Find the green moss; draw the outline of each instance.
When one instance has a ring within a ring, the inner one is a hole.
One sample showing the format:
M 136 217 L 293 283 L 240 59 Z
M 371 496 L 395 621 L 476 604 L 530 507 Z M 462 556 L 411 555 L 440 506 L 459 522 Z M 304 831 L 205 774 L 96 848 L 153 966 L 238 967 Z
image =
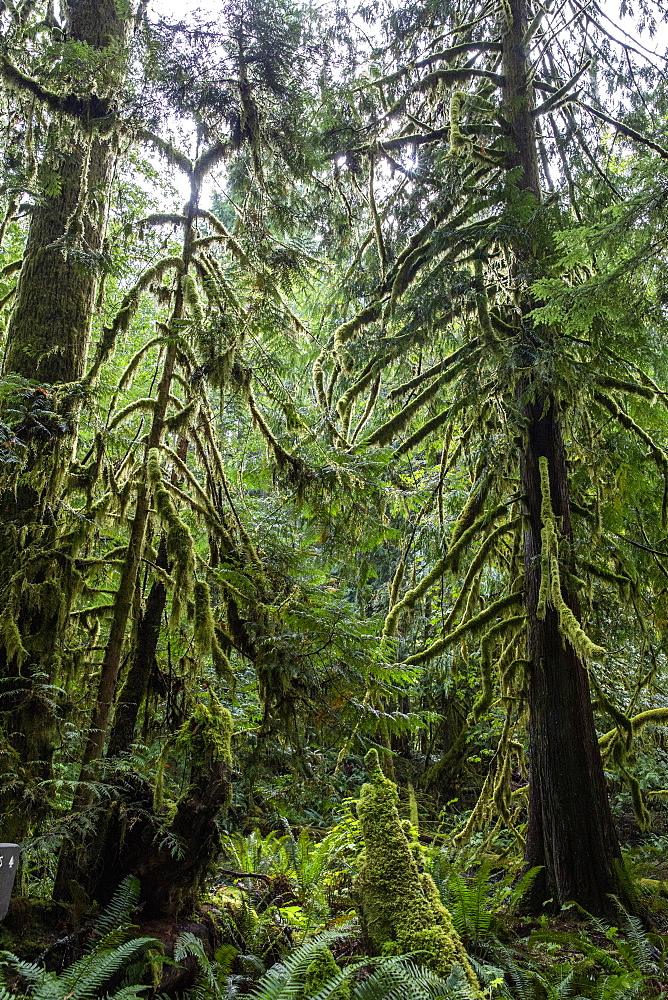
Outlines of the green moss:
M 541 619 L 545 617 L 548 604 L 551 604 L 557 613 L 561 633 L 570 643 L 585 664 L 592 660 L 605 658 L 606 650 L 597 645 L 588 637 L 563 597 L 561 589 L 559 558 L 559 541 L 554 513 L 551 502 L 548 459 L 541 455 L 539 462 L 542 495 L 541 510 L 541 517 L 543 525 L 541 532 L 541 579 L 537 610 L 537 617 Z
M 430 875 L 423 871 L 419 845 L 405 830 L 398 815 L 398 794 L 396 785 L 383 775 L 376 750 L 370 750 L 366 758 L 370 780 L 361 789 L 357 812 L 365 845 L 360 862 L 360 871 L 355 880 L 354 889 L 364 933 L 371 947 L 379 954 L 421 952 L 415 957 L 439 975 L 448 976 L 454 964 L 461 966 L 468 981 L 481 1000 L 483 995 L 450 915 L 442 903 L 436 887 Z
M 209 690 L 209 704 L 200 703 L 196 705 L 190 718 L 180 729 L 175 741 L 175 747 L 186 749 L 191 758 L 192 769 L 205 770 L 215 763 L 223 763 L 231 767 L 232 763 L 231 752 L 231 741 L 233 729 L 232 718 L 228 710 L 223 707 L 213 693 Z
M 316 995 L 339 974 L 339 968 L 329 948 L 325 946 L 318 952 L 306 971 L 304 996 L 306 1000 Z M 330 995 L 330 1000 L 350 1000 L 351 994 L 350 987 L 347 982 L 342 982 Z
M 155 447 L 149 452 L 147 464 L 147 474 L 153 495 L 157 512 L 161 520 L 166 527 L 168 552 L 172 560 L 172 574 L 174 581 L 174 588 L 172 598 L 172 618 L 175 623 L 179 621 L 181 608 L 192 592 L 194 572 L 194 544 L 190 530 L 183 520 L 179 517 L 169 492 L 163 481 L 159 450 Z
M 170 754 L 175 753 L 188 761 L 190 768 L 190 784 L 178 803 L 177 808 L 191 800 L 192 796 L 206 797 L 208 786 L 214 774 L 218 774 L 226 786 L 220 803 L 225 806 L 231 798 L 231 774 L 232 762 L 231 743 L 233 731 L 233 721 L 230 712 L 222 706 L 213 692 L 208 690 L 208 704 L 198 703 L 189 718 L 171 738 L 165 743 L 156 768 L 154 792 L 154 807 L 157 811 L 163 806 L 164 773 Z

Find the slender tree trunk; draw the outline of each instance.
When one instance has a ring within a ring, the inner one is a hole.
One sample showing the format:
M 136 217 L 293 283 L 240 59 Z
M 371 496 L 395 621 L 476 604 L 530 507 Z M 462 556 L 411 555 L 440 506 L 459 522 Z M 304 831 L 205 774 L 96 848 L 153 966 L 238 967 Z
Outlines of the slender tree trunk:
M 549 606 L 543 621 L 536 615 L 540 583 L 541 507 L 540 456 L 548 459 L 552 505 L 563 536 L 571 540 L 568 472 L 558 406 L 555 398 L 527 379 L 519 389 L 527 425 L 527 440 L 521 457 L 521 480 L 527 518 L 524 539 L 525 595 L 528 618 L 530 783 L 529 820 L 525 858 L 528 866 L 543 866 L 526 904 L 536 911 L 549 899 L 557 906 L 574 899 L 592 913 L 605 914 L 613 910 L 610 893 L 630 905 L 620 877 L 621 856 L 610 810 L 596 734 L 586 669 L 570 643 L 560 632 L 556 611 Z M 518 186 L 541 200 L 528 57 L 523 41 L 529 20 L 527 0 L 509 0 L 507 31 L 503 40 L 504 108 L 514 146 L 510 165 L 518 169 Z M 527 354 L 547 346 L 532 341 L 530 292 L 521 290 L 520 280 L 535 269 L 535 260 L 517 260 L 516 279 L 526 334 L 523 349 Z M 561 589 L 566 602 L 579 619 L 578 601 L 565 582 Z M 541 233 L 534 242 L 540 247 Z
M 117 701 L 107 754 L 111 758 L 128 751 L 134 739 L 138 713 L 147 693 L 150 676 L 153 669 L 167 595 L 165 584 L 159 579 L 153 582 L 146 603 L 145 609 L 138 624 L 136 645 L 127 677 Z M 160 543 L 157 564 L 167 571 L 168 565 L 165 539 L 163 535 Z

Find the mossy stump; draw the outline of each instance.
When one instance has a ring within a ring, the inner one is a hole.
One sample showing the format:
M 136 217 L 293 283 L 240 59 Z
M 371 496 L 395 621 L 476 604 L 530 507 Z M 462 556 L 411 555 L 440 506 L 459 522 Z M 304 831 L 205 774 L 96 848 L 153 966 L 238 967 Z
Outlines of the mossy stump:
M 435 884 L 430 875 L 422 870 L 419 844 L 410 840 L 410 833 L 401 822 L 398 811 L 399 798 L 396 785 L 382 774 L 376 750 L 370 750 L 365 759 L 370 780 L 362 786 L 357 811 L 365 846 L 361 858 L 360 871 L 354 882 L 354 892 L 364 934 L 370 947 L 378 954 L 395 954 L 414 953 L 417 960 L 441 976 L 448 977 L 454 965 L 460 966 L 475 995 L 483 1000 L 483 993 L 449 913 L 442 903 Z

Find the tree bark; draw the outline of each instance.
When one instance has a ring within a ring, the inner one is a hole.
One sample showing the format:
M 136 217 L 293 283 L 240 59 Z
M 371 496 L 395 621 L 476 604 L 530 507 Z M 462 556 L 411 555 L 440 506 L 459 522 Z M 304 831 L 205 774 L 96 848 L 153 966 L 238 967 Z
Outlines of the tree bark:
M 610 809 L 595 727 L 587 672 L 572 646 L 560 632 L 557 613 L 549 606 L 544 621 L 536 616 L 540 578 L 541 526 L 541 487 L 538 460 L 541 455 L 548 458 L 553 509 L 562 526 L 562 537 L 571 538 L 568 473 L 559 418 L 554 400 L 537 399 L 526 408 L 529 419 L 529 440 L 522 457 L 521 478 L 527 516 L 524 539 L 525 595 L 528 618 L 529 700 L 529 747 L 530 769 L 529 816 L 525 857 L 528 867 L 543 866 L 527 901 L 531 909 L 539 911 L 549 898 L 558 906 L 572 899 L 596 915 L 615 914 L 611 894 L 632 909 L 632 903 L 621 878 L 621 854 Z M 578 600 L 562 581 L 562 593 L 567 604 L 579 620 Z
M 100 272 L 100 261 L 106 226 L 110 188 L 116 156 L 115 136 L 91 130 L 88 123 L 71 124 L 63 122 L 53 128 L 42 169 L 47 168 L 53 184 L 54 163 L 59 192 L 45 196 L 33 207 L 28 237 L 8 331 L 4 371 L 47 383 L 75 381 L 83 375 Z M 122 71 L 128 19 L 121 17 L 115 0 L 70 0 L 65 9 L 68 38 L 99 50 L 111 45 L 108 80 L 104 81 L 108 95 L 112 95 Z M 62 243 L 81 208 L 80 232 L 73 234 L 76 245 L 69 247 Z
M 42 168 L 59 190 L 43 196 L 32 208 L 30 226 L 8 331 L 4 371 L 42 383 L 70 382 L 80 378 L 84 371 L 99 276 L 116 148 L 114 133 L 102 133 L 87 122 L 73 123 L 65 118 L 52 125 Z M 28 653 L 22 665 L 0 647 L 1 711 L 9 717 L 5 729 L 19 760 L 18 774 L 3 787 L 0 812 L 18 841 L 26 838 L 32 826 L 49 808 L 44 782 L 49 780 L 58 715 L 51 685 L 57 682 L 53 665 L 58 661 L 71 591 L 63 564 L 41 559 L 39 555 L 57 547 L 58 527 L 55 512 L 47 501 L 54 494 L 71 449 L 58 443 L 62 429 L 52 435 L 28 416 L 15 432 L 33 444 L 26 472 L 0 494 L 0 577 L 6 602 L 16 574 L 23 571 L 30 585 L 15 602 L 14 617 Z M 114 0 L 70 0 L 62 5 L 68 38 L 99 51 L 109 48 L 104 73 L 99 73 L 98 92 L 112 100 L 122 80 L 129 23 Z M 43 411 L 51 410 L 54 428 L 64 419 L 53 396 L 37 389 L 23 401 Z M 71 432 L 76 422 L 76 415 L 70 421 Z
M 154 665 L 163 614 L 166 604 L 167 591 L 164 583 L 160 580 L 154 580 L 147 599 L 145 608 L 138 624 L 136 645 L 128 674 L 117 701 L 107 754 L 108 758 L 115 757 L 129 749 L 134 739 L 138 713 L 147 693 L 150 676 Z M 166 570 L 168 565 L 165 539 L 163 534 L 159 547 L 157 565 Z
M 621 874 L 621 855 L 609 805 L 597 739 L 586 668 L 560 628 L 556 611 L 549 605 L 543 621 L 536 616 L 541 572 L 541 489 L 539 457 L 547 457 L 553 510 L 563 538 L 572 541 L 569 496 L 569 479 L 558 404 L 554 396 L 528 377 L 518 389 L 526 426 L 526 443 L 521 454 L 521 480 L 526 516 L 524 544 L 525 601 L 528 618 L 530 799 L 525 861 L 542 869 L 525 903 L 531 910 L 540 910 L 548 899 L 555 908 L 572 899 L 599 916 L 613 911 L 612 893 L 631 907 Z M 508 165 L 517 170 L 517 186 L 541 199 L 528 55 L 523 41 L 529 20 L 527 0 L 509 0 L 507 29 L 503 42 L 504 108 L 513 145 Z M 528 314 L 533 306 L 526 278 L 536 271 L 536 258 L 520 248 L 515 266 L 515 281 L 525 333 L 520 362 L 526 368 L 534 351 L 549 349 L 549 331 L 534 331 Z M 577 599 L 563 580 L 563 597 L 579 621 L 580 613 Z M 538 247 L 546 239 L 538 233 Z M 547 341 L 539 344 L 538 333 Z

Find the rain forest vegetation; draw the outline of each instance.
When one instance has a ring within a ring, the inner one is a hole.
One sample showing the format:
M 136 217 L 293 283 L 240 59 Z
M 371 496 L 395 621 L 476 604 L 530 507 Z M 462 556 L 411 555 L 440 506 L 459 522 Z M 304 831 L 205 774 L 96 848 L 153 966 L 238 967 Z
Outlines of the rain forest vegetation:
M 178 21 L 145 0 L 6 0 L 0 8 L 0 837 L 23 848 L 13 899 L 0 931 L 0 1000 L 159 996 L 312 1000 L 661 997 L 668 977 L 668 354 L 668 115 L 665 11 L 652 0 L 619 9 L 575 0 L 375 0 L 362 6 L 281 0 L 220 0 Z

